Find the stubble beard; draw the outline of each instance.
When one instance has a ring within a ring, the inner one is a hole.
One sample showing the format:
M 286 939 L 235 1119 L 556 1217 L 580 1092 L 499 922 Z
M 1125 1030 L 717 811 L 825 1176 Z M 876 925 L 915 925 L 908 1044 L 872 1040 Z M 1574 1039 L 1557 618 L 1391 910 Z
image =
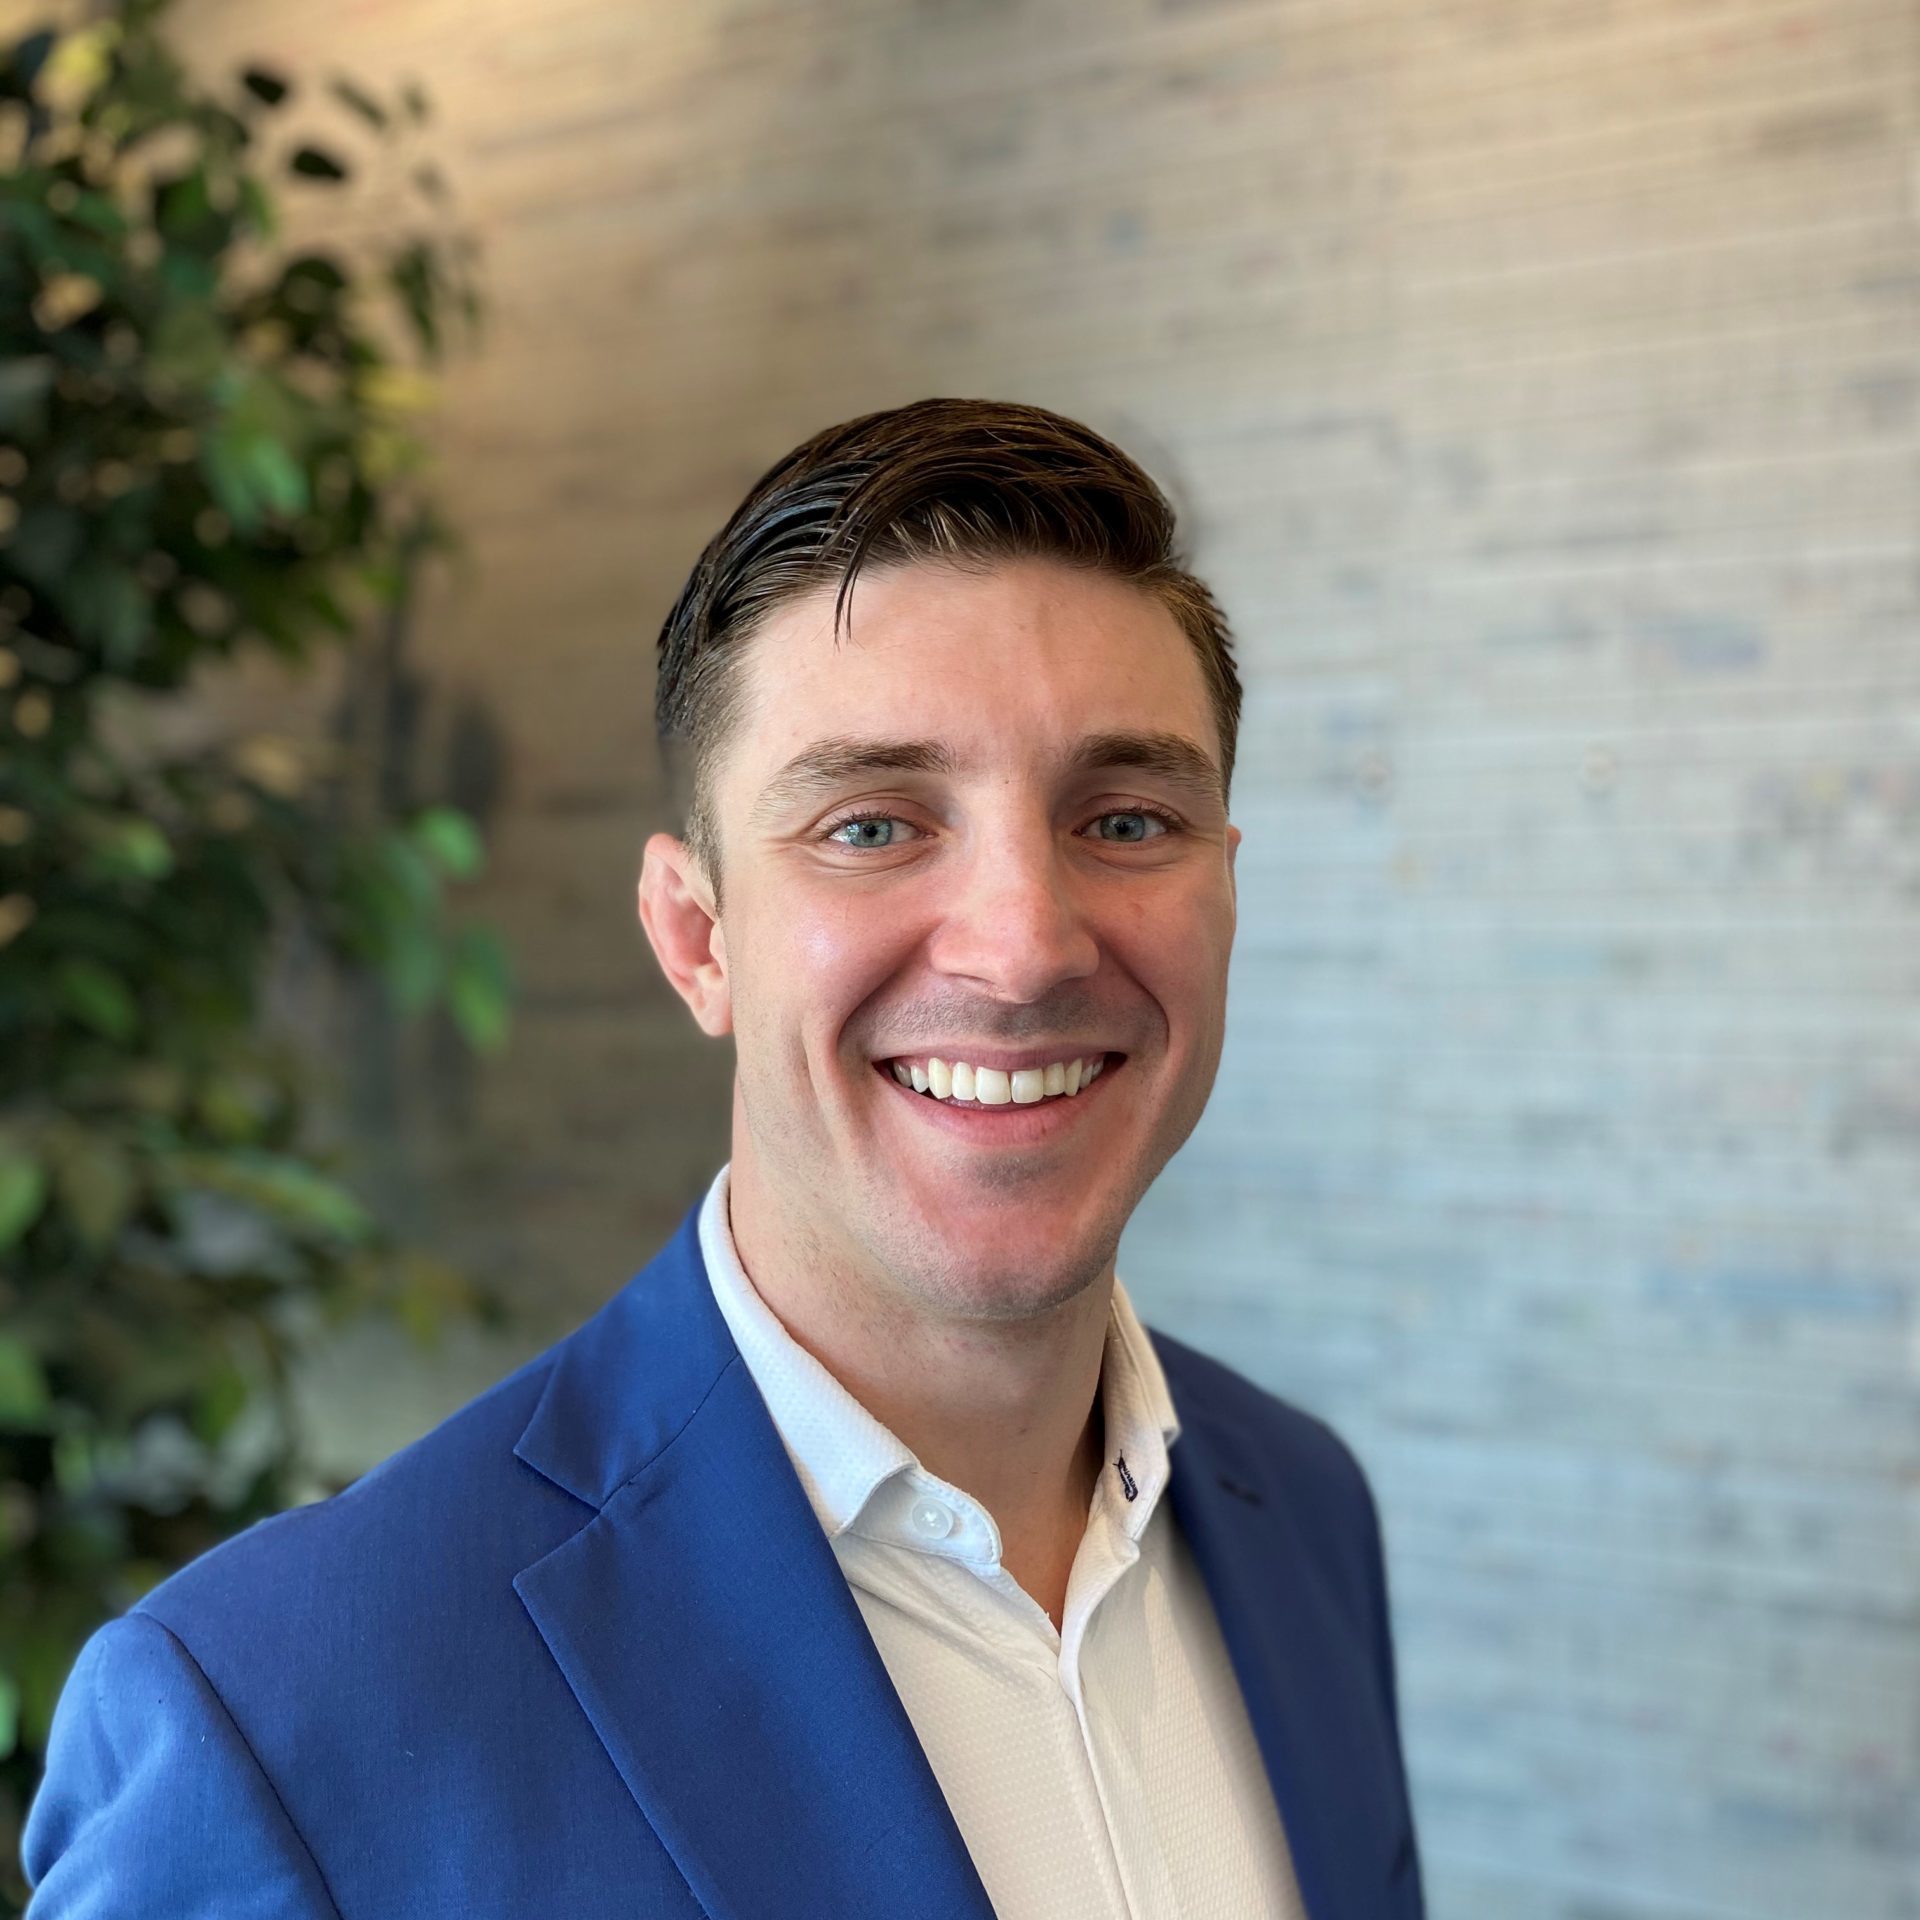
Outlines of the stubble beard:
M 876 1281 L 882 1297 L 933 1308 L 946 1318 L 1002 1322 L 1044 1316 L 1076 1297 L 1112 1269 L 1121 1231 L 1140 1195 L 1114 1194 L 1077 1247 L 1052 1254 L 1048 1275 L 1010 1261 L 989 1275 L 974 1251 L 928 1231 L 900 1189 L 888 1189 L 885 1175 L 852 1168 L 847 1181 L 822 1182 L 822 1170 L 836 1161 L 832 1137 L 802 1124 L 780 1100 L 762 1101 L 750 1076 L 740 1074 L 740 1101 L 762 1181 L 779 1204 L 783 1256 L 854 1287 L 854 1297 L 873 1297 Z M 985 1169 L 982 1185 L 1013 1198 L 1052 1171 L 1052 1156 L 1037 1153 L 1006 1156 L 1005 1163 Z

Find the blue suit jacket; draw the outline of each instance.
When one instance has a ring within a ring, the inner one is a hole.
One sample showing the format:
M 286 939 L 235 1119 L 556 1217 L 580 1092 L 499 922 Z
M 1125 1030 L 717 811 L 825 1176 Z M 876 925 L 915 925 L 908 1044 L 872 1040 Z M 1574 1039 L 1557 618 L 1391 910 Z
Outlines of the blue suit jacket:
M 89 1639 L 64 1690 L 23 1849 L 37 1920 L 284 1916 L 286 1920 L 699 1920 L 990 1920 L 990 1905 L 913 1729 L 706 1281 L 692 1213 L 663 1252 L 581 1328 L 334 1498 L 264 1521 L 198 1559 Z M 1419 1920 L 1419 1873 L 1398 1737 L 1386 1594 L 1375 1511 L 1357 1464 L 1328 1429 L 1180 1344 L 1154 1335 L 1181 1422 L 1168 1494 L 1215 1604 L 1283 1817 L 1311 1920 Z

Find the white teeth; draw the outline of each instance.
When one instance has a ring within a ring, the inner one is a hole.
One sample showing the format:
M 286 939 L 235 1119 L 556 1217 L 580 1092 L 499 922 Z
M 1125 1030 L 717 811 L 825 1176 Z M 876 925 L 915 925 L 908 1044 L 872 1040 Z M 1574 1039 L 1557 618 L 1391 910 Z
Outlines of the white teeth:
M 999 1069 L 930 1057 L 923 1063 L 898 1061 L 888 1063 L 893 1076 L 903 1086 L 941 1100 L 976 1102 L 981 1105 L 1034 1104 L 1046 1098 L 1076 1095 L 1094 1080 L 1105 1066 L 1104 1054 L 1031 1068 Z

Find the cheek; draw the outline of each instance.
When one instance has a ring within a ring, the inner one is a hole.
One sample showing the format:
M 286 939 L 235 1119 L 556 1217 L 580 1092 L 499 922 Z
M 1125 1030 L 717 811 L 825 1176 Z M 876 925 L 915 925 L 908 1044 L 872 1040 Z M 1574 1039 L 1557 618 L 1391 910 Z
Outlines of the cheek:
M 877 891 L 866 895 L 850 889 L 819 895 L 796 889 L 767 933 L 762 972 L 774 998 L 787 1007 L 790 1033 L 831 1029 L 835 1034 L 858 1009 L 902 970 L 916 949 L 921 934 L 900 899 Z
M 1106 938 L 1120 962 L 1163 1008 L 1170 1030 L 1186 1034 L 1218 1024 L 1234 927 L 1233 901 L 1225 887 L 1199 879 L 1148 899 L 1144 894 L 1108 923 Z

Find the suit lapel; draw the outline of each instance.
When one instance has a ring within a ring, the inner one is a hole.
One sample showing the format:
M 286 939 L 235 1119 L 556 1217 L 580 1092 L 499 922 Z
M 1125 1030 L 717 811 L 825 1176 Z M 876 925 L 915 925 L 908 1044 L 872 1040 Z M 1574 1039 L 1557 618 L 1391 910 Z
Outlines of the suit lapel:
M 991 1910 L 956 1825 L 847 1584 L 707 1285 L 692 1217 L 658 1259 L 566 1344 L 517 1452 L 545 1475 L 598 1510 L 573 1537 L 520 1574 L 514 1585 L 620 1775 L 697 1898 L 716 1920 L 750 1920 L 775 1911 L 890 1920 L 904 1911 L 949 1920 L 991 1920 Z
M 1268 1449 L 1251 1446 L 1175 1393 L 1183 1431 L 1171 1451 L 1169 1493 L 1175 1515 L 1213 1602 L 1283 1820 L 1303 1901 L 1312 1920 L 1374 1920 L 1387 1887 L 1399 1789 L 1383 1763 L 1391 1750 L 1368 1708 L 1376 1689 L 1363 1639 L 1315 1572 L 1315 1559 L 1289 1513 L 1287 1490 Z

